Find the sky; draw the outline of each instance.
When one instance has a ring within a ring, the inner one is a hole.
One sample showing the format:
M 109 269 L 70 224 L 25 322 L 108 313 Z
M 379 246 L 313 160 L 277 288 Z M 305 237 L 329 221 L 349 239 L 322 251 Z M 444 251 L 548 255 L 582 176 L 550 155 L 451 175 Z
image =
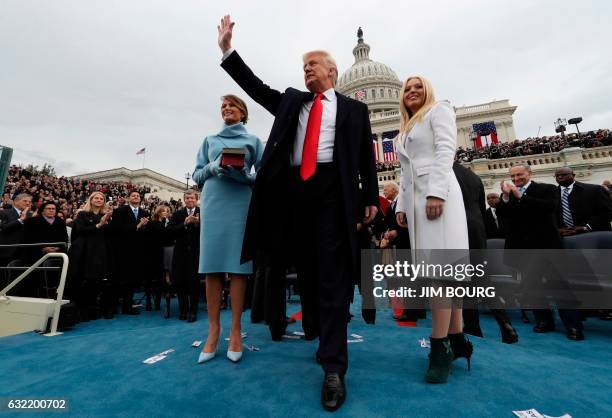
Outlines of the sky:
M 0 144 L 14 149 L 13 163 L 52 164 L 61 176 L 122 167 L 137 169 L 143 166 L 183 181 L 194 166 L 196 152 L 204 137 L 221 130 L 220 96 L 232 93 L 247 99 L 250 119 L 246 129 L 266 141 L 273 119 L 265 110 L 248 98 L 220 67 L 221 53 L 217 44 L 217 23 L 228 12 L 235 22 L 233 45 L 257 75 L 274 89 L 304 88 L 301 57 L 307 50 L 326 49 L 337 59 L 340 75 L 353 64 L 357 27 L 363 27 L 365 42 L 371 46 L 370 59 L 388 64 L 402 80 L 414 73 L 431 79 L 438 99 L 449 99 L 454 106 L 473 105 L 494 100 L 508 99 L 518 107 L 513 119 L 518 139 L 552 133 L 556 118 L 584 117 L 581 130 L 612 128 L 612 56 L 610 52 L 612 3 L 604 0 L 568 1 L 564 0 L 428 1 L 290 1 L 263 0 L 214 2 L 203 0 L 162 1 L 153 0 L 1 0 L 0 13 Z M 146 147 L 145 160 L 135 152 Z

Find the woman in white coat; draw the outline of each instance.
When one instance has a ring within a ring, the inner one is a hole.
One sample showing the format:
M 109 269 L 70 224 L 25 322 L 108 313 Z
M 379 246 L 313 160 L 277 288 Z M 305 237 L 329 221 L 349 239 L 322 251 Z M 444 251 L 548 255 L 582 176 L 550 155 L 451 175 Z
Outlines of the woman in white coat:
M 447 101 L 436 102 L 431 84 L 424 77 L 414 76 L 408 78 L 404 84 L 400 102 L 401 124 L 397 142 L 397 149 L 402 170 L 400 192 L 396 210 L 398 224 L 408 228 L 412 250 L 465 250 L 469 249 L 467 223 L 461 190 L 452 168 L 455 155 L 457 130 L 454 110 Z M 462 313 L 455 301 L 436 299 L 432 305 L 432 318 L 431 350 L 429 357 L 429 368 L 425 377 L 429 383 L 443 383 L 447 381 L 452 360 L 459 357 L 466 357 L 469 365 L 473 348 L 462 332 Z

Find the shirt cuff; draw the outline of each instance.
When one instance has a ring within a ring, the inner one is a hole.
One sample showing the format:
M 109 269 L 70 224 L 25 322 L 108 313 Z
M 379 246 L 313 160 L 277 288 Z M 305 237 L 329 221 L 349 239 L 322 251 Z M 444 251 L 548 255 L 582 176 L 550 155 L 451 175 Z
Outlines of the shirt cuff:
M 231 55 L 234 51 L 235 50 L 233 47 L 229 49 L 224 53 L 223 52 L 222 61 L 222 62 L 226 60 L 229 55 Z
M 509 196 L 505 194 L 502 194 L 502 200 L 506 203 L 510 202 L 509 201 Z

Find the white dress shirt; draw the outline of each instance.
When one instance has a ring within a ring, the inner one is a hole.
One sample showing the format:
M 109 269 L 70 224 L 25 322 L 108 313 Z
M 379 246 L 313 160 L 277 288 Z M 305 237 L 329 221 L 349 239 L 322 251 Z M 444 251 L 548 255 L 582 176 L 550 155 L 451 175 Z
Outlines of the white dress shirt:
M 562 186 L 560 186 L 560 191 L 562 197 L 563 194 L 563 192 L 566 188 L 568 191 L 568 195 L 572 193 L 573 187 L 575 183 L 574 181 L 572 184 L 566 187 Z
M 337 99 L 334 89 L 330 88 L 322 94 L 325 96 L 322 98 L 323 110 L 319 138 L 317 156 L 317 163 L 328 163 L 333 161 L 333 152 L 335 137 L 335 128 L 337 108 Z M 300 111 L 299 120 L 295 138 L 293 152 L 291 156 L 291 166 L 300 166 L 302 161 L 302 155 L 310 110 L 315 100 L 311 100 L 302 104 Z
M 139 212 L 139 208 L 137 207 L 135 207 L 130 204 L 131 205 L 129 205 L 135 217 L 137 218 Z
M 490 207 L 492 215 L 494 219 L 496 225 L 499 229 L 499 223 L 498 218 L 496 212 L 496 208 L 494 207 Z

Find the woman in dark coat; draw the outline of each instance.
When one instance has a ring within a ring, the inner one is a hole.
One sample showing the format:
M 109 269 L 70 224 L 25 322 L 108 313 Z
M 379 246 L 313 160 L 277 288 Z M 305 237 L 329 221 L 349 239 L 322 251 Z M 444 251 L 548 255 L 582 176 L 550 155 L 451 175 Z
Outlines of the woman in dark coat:
M 51 253 L 66 252 L 68 237 L 65 222 L 57 216 L 57 205 L 52 201 L 48 201 L 42 203 L 37 212 L 37 216 L 24 220 L 24 238 L 23 242 L 27 244 L 34 243 L 62 243 L 55 246 L 41 246 L 26 248 L 23 253 L 23 259 L 28 266 L 33 264 L 46 254 Z M 19 296 L 46 297 L 55 297 L 47 291 L 52 287 L 48 283 L 44 284 L 43 280 L 51 277 L 58 278 L 57 272 L 36 272 L 30 280 L 30 278 L 23 281 Z M 60 266 L 62 262 L 57 259 L 52 259 L 45 262 L 42 266 Z
M 72 286 L 76 291 L 75 295 L 77 304 L 79 308 L 81 320 L 86 321 L 100 318 L 100 310 L 106 319 L 113 318 L 112 293 L 109 267 L 110 263 L 108 239 L 107 235 L 108 223 L 112 214 L 112 209 L 106 206 L 106 199 L 104 194 L 100 192 L 94 192 L 89 197 L 84 207 L 77 215 L 73 223 L 72 236 L 72 244 L 69 252 L 70 262 L 68 276 Z M 98 308 L 98 295 L 100 295 L 100 307 Z
M 147 279 L 153 281 L 147 287 L 147 295 L 149 295 L 152 287 L 157 307 L 160 293 L 163 293 L 166 303 L 165 309 L 162 315 L 166 318 L 170 318 L 170 310 L 172 286 L 171 269 L 172 271 L 172 258 L 174 246 L 174 238 L 170 224 L 170 218 L 171 212 L 169 207 L 165 205 L 159 205 L 155 210 L 151 220 L 147 225 L 146 230 L 148 237 L 148 253 L 150 257 L 150 261 L 149 265 L 151 269 Z

